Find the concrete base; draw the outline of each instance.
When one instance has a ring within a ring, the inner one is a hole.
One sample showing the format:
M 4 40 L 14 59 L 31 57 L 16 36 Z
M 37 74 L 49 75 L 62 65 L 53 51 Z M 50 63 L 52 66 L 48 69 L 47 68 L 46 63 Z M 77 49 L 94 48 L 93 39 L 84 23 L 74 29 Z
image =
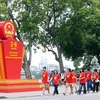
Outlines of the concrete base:
M 26 79 L 15 79 L 17 80 L 14 79 L 12 80 L 0 80 L 0 91 L 1 93 L 5 93 L 18 92 L 22 92 L 35 91 L 41 91 L 42 90 L 42 86 L 40 82 L 38 81 L 40 80 L 34 79 L 30 79 L 32 80 Z

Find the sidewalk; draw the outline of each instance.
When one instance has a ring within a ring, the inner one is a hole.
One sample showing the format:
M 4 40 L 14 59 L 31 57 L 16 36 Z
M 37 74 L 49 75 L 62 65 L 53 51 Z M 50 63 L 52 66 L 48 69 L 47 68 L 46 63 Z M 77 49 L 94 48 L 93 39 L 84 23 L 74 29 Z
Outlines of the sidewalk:
M 42 91 L 34 91 L 32 92 L 24 92 L 10 93 L 0 93 L 0 99 L 7 98 L 16 98 L 21 97 L 19 98 L 28 97 L 33 97 L 42 96 L 42 94 L 43 96 Z M 65 88 L 65 86 L 59 86 L 59 92 L 60 94 L 64 92 Z M 50 87 L 50 94 L 53 94 L 53 87 Z M 45 94 L 48 94 L 46 90 Z
M 12 100 L 16 98 L 22 98 L 35 97 L 39 97 L 43 96 L 42 91 L 33 91 L 31 92 L 24 92 L 10 93 L 0 93 L 0 100 L 9 99 L 10 100 L 11 99 Z M 59 93 L 61 94 L 65 91 L 65 87 L 66 86 L 63 85 L 59 86 L 58 90 L 59 88 Z M 53 92 L 53 88 L 55 87 L 50 87 L 50 93 L 52 96 Z M 94 95 L 99 95 L 100 93 L 100 92 L 98 93 L 94 93 Z M 67 93 L 68 95 L 70 92 L 69 87 Z M 48 95 L 47 91 L 46 90 L 45 95 Z M 89 95 L 93 95 L 93 93 L 89 93 Z M 76 95 L 75 93 L 74 95 Z

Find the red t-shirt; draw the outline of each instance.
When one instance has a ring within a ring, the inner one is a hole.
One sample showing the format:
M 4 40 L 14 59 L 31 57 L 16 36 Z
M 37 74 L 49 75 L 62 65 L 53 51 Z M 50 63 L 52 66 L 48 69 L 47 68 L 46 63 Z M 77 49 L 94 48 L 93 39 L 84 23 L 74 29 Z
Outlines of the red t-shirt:
M 100 72 L 99 74 L 99 81 L 100 79 Z
M 65 77 L 66 79 L 66 83 L 72 83 L 72 72 L 67 72 Z
M 80 83 L 86 83 L 86 76 L 85 72 L 81 72 L 80 75 Z M 81 78 L 82 78 L 82 79 L 81 80 Z
M 77 83 L 77 78 L 76 80 L 77 76 L 76 73 L 72 72 L 72 83 Z M 75 77 L 76 77 L 76 78 L 75 79 Z
M 88 71 L 87 70 L 86 75 L 87 80 L 92 80 L 92 72 Z
M 60 76 L 59 74 L 55 74 L 52 76 L 53 80 L 54 85 L 55 84 L 59 84 Z
M 42 83 L 46 84 L 47 82 L 48 84 L 49 74 L 46 70 L 46 72 L 42 72 Z
M 94 80 L 95 80 L 99 79 L 99 75 L 96 71 L 93 76 Z

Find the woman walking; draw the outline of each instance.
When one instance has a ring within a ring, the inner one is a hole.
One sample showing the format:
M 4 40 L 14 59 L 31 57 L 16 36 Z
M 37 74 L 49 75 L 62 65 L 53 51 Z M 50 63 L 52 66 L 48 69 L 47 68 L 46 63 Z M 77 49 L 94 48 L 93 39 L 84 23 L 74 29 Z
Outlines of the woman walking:
M 99 90 L 99 75 L 96 68 L 95 70 L 94 68 L 93 80 L 93 92 L 96 92 L 94 91 L 98 92 Z
M 86 72 L 85 74 L 84 69 L 81 69 L 80 72 L 79 80 L 80 82 L 78 93 L 80 95 L 82 91 L 82 86 L 83 88 L 83 93 L 86 94 Z
M 67 95 L 66 94 L 68 87 L 70 87 L 70 92 L 71 90 L 70 94 L 73 94 L 73 90 L 72 81 L 72 73 L 70 68 L 69 68 L 66 73 L 65 75 L 65 79 L 64 79 L 63 83 L 66 82 L 66 86 L 65 91 L 63 94 L 63 95 Z
M 54 90 L 53 95 L 57 94 L 58 95 L 59 94 L 58 89 L 59 81 L 61 81 L 60 78 L 60 74 L 59 76 L 57 69 L 56 71 L 55 69 L 54 74 L 50 80 L 50 81 L 53 80 L 54 88 Z

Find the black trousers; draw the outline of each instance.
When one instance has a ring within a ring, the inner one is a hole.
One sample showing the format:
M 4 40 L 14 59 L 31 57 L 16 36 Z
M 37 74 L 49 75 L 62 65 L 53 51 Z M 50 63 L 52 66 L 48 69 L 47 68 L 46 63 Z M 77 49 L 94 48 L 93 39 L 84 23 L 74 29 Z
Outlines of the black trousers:
M 54 94 L 58 94 L 58 84 L 54 84 Z
M 98 92 L 99 90 L 99 82 L 95 82 L 94 80 L 93 85 L 93 92 L 96 92 L 94 91 Z

